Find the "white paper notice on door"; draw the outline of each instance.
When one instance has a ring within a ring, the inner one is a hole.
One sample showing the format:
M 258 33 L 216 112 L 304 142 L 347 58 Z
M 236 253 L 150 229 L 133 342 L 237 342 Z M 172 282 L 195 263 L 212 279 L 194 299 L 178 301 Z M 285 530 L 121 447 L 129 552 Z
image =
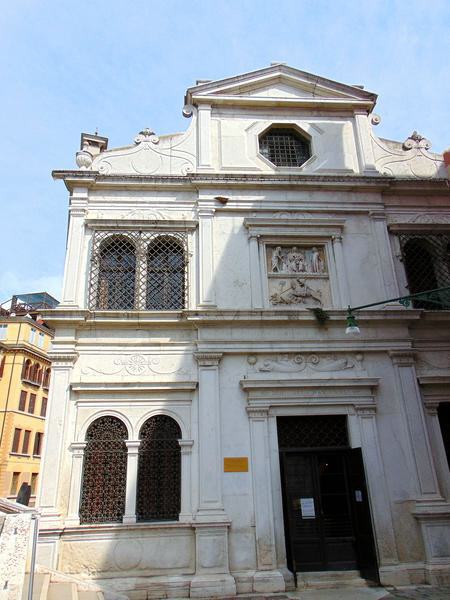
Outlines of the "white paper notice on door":
M 316 517 L 315 513 L 314 498 L 300 498 L 300 505 L 302 517 L 304 519 L 313 519 Z

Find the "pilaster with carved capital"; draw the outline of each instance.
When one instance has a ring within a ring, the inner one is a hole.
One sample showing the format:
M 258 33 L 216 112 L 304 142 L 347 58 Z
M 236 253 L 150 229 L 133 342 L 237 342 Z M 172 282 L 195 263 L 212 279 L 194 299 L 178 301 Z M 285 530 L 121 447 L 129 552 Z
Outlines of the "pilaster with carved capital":
M 71 480 L 69 476 L 71 469 L 71 458 L 67 449 L 72 440 L 67 439 L 71 426 L 75 421 L 75 406 L 70 401 L 70 383 L 73 366 L 78 357 L 78 353 L 66 353 L 50 352 L 49 357 L 52 362 L 52 369 L 53 373 L 49 391 L 47 420 L 52 425 L 47 430 L 44 444 L 43 463 L 41 469 L 41 480 L 39 504 L 42 509 L 43 516 L 52 519 L 59 518 L 61 511 L 66 504 L 66 499 L 70 497 Z
M 222 357 L 221 353 L 198 352 L 194 354 L 198 364 L 198 408 L 199 436 L 198 442 L 199 450 L 199 509 L 195 520 L 208 522 L 227 520 L 223 506 L 222 493 L 222 465 L 221 442 L 220 394 L 219 375 L 219 364 Z
M 215 307 L 214 272 L 213 245 L 214 231 L 214 220 L 215 208 L 200 206 L 198 210 L 199 228 L 199 295 L 199 305 L 207 307 Z
M 381 541 L 378 545 L 378 550 L 380 557 L 380 565 L 384 566 L 397 563 L 398 559 L 391 506 L 386 482 L 386 478 L 379 440 L 376 416 L 376 406 L 359 405 L 355 404 L 355 410 L 359 423 L 359 433 L 361 440 L 361 447 L 365 469 L 367 476 L 367 484 L 371 501 L 371 507 L 373 514 L 373 522 L 377 539 Z
M 252 231 L 250 229 L 248 233 L 249 243 L 250 272 L 251 294 L 252 308 L 263 308 L 262 281 L 261 264 L 259 252 L 260 252 L 259 241 L 260 236 Z
M 181 506 L 179 518 L 180 522 L 192 522 L 192 509 L 191 486 L 191 458 L 194 441 L 192 440 L 180 439 L 179 443 L 181 451 Z
M 350 303 L 349 286 L 342 245 L 343 243 L 343 238 L 339 235 L 332 236 L 332 244 L 336 267 L 337 281 L 339 290 L 340 300 L 342 307 L 347 307 Z
M 401 411 L 404 420 L 407 426 L 410 447 L 414 458 L 412 464 L 417 476 L 419 501 L 441 500 L 435 467 L 430 445 L 421 396 L 418 384 L 415 366 L 415 352 L 411 350 L 397 350 L 389 352 L 395 371 Z
M 88 204 L 88 188 L 82 187 L 76 187 L 72 192 L 69 202 L 69 217 L 67 247 L 62 290 L 62 297 L 60 306 L 80 307 L 82 305 L 84 296 L 84 282 L 82 266 L 85 226 L 85 220 Z
M 387 225 L 386 215 L 384 211 L 371 211 L 370 214 L 373 237 L 375 241 L 377 253 L 380 276 L 383 282 L 384 288 L 384 292 L 387 298 L 394 298 L 400 296 L 393 260 L 393 255 L 390 242 Z

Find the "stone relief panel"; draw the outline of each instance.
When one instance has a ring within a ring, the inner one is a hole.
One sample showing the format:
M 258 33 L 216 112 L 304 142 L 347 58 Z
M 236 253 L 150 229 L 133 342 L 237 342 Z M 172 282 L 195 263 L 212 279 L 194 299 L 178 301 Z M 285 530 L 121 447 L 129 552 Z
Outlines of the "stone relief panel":
M 301 305 L 311 307 L 329 306 L 331 302 L 325 248 L 321 246 L 293 246 L 266 246 L 266 254 L 269 295 L 270 303 L 275 306 L 280 305 Z
M 248 372 L 253 374 L 258 373 L 291 373 L 297 375 L 302 373 L 306 376 L 310 376 L 314 373 L 326 373 L 326 374 L 349 371 L 352 375 L 357 372 L 360 374 L 365 374 L 364 361 L 364 356 L 360 353 L 353 354 L 327 353 L 282 353 L 274 355 L 248 355 L 247 360 L 249 367 Z
M 188 139 L 193 136 L 191 128 L 185 135 L 160 138 L 150 129 L 146 128 L 137 135 L 134 140 L 135 145 L 101 153 L 93 160 L 91 170 L 97 170 L 104 175 L 124 173 L 141 175 L 168 174 L 186 175 L 195 171 L 195 157 L 193 141 Z
M 446 169 L 441 155 L 430 152 L 431 142 L 415 131 L 402 143 L 382 139 L 372 136 L 372 144 L 374 152 L 376 166 L 380 172 L 387 175 L 423 178 L 446 177 Z
M 438 374 L 442 375 L 450 373 L 450 352 L 444 352 L 420 352 L 416 358 L 416 367 L 419 375 L 423 375 Z
M 189 379 L 192 374 L 192 357 L 184 355 L 162 355 L 160 356 L 136 353 L 127 355 L 117 356 L 112 355 L 103 357 L 79 356 L 81 376 L 102 377 L 120 376 L 120 379 L 125 378 L 143 378 L 150 379 L 155 378 L 160 379 L 165 375 L 181 379 Z
M 430 224 L 450 224 L 450 214 L 424 213 L 418 213 L 412 215 L 408 214 L 396 215 L 389 215 L 388 219 L 389 223 L 407 223 Z

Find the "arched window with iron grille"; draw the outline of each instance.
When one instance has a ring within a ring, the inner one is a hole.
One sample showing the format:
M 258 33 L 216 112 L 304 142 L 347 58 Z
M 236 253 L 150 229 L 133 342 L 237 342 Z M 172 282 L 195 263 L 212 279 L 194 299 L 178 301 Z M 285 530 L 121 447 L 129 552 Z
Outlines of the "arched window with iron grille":
M 104 416 L 95 420 L 89 427 L 86 434 L 86 446 L 84 454 L 80 510 L 80 523 L 98 523 L 121 522 L 125 508 L 127 460 L 127 449 L 125 441 L 128 437 L 126 425 L 115 416 Z
M 178 310 L 185 308 L 186 276 L 185 254 L 183 244 L 174 236 L 166 235 L 155 238 L 149 245 L 147 256 L 147 278 L 146 309 L 151 310 Z
M 99 254 L 97 298 L 97 308 L 107 310 L 133 310 L 135 301 L 136 259 L 135 245 L 125 236 L 118 235 L 109 237 L 102 243 Z
M 148 419 L 141 428 L 140 435 L 141 442 L 139 449 L 136 512 L 138 521 L 178 520 L 181 503 L 181 451 L 178 441 L 182 437 L 180 428 L 174 419 L 165 415 L 157 415 Z

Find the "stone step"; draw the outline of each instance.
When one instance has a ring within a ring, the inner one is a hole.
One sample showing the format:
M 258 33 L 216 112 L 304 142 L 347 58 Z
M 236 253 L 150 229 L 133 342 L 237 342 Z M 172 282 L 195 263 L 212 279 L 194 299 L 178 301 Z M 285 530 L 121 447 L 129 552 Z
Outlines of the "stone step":
M 361 588 L 369 586 L 366 579 L 361 578 L 359 570 L 349 570 L 347 571 L 326 571 L 304 572 L 297 572 L 297 589 L 328 589 L 336 587 L 359 587 Z
M 78 600 L 78 592 L 76 584 L 67 582 L 61 583 L 50 582 L 50 583 L 46 600 Z
M 50 575 L 48 574 L 35 573 L 33 584 L 33 591 L 32 600 L 46 600 L 50 581 Z M 30 577 L 28 573 L 25 576 L 22 596 L 22 600 L 28 600 L 28 596 L 29 586 Z
M 104 596 L 102 592 L 94 591 L 78 591 L 78 600 L 104 600 Z

